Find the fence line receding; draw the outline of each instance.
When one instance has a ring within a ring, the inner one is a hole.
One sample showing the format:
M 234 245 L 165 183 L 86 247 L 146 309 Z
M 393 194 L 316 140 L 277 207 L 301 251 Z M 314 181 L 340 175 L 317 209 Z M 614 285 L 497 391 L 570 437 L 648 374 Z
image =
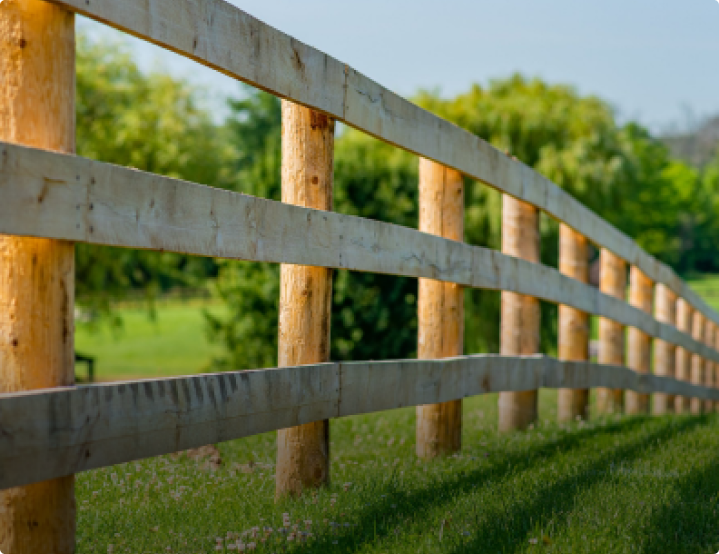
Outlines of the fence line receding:
M 588 390 L 596 387 L 599 412 L 701 413 L 719 407 L 717 331 L 719 316 L 672 271 L 545 177 L 468 132 L 412 104 L 339 61 L 276 30 L 221 0 L 17 0 L 0 5 L 0 24 L 42 37 L 44 50 L 4 34 L 0 70 L 17 72 L 17 87 L 0 87 L 0 113 L 9 114 L 7 129 L 0 129 L 0 230 L 6 268 L 29 261 L 34 243 L 52 245 L 61 253 L 40 259 L 64 281 L 64 301 L 37 306 L 46 276 L 24 282 L 0 279 L 0 304 L 14 316 L 0 320 L 4 366 L 0 393 L 0 489 L 50 487 L 61 501 L 50 507 L 42 505 L 40 493 L 0 494 L 12 533 L 0 533 L 0 548 L 13 552 L 34 552 L 51 543 L 59 553 L 72 551 L 74 518 L 64 507 L 73 503 L 72 475 L 81 471 L 275 430 L 291 435 L 298 426 L 315 426 L 287 440 L 294 450 L 279 451 L 277 494 L 301 494 L 303 487 L 319 486 L 328 479 L 328 419 L 418 405 L 417 454 L 429 458 L 461 449 L 461 398 L 499 391 L 501 429 L 522 429 L 536 419 L 537 388 L 559 388 L 559 416 L 563 421 L 587 417 Z M 32 352 L 24 347 L 33 314 L 47 313 L 48 320 L 65 321 L 73 314 L 73 283 L 63 278 L 74 242 L 283 264 L 280 368 L 78 387 L 61 378 L 26 381 L 23 367 L 44 367 L 55 376 L 72 372 L 71 361 L 59 362 L 73 338 L 67 327 L 58 343 Z M 73 156 L 68 124 L 58 119 L 74 109 L 72 16 L 78 12 L 283 98 L 283 136 L 283 202 L 276 202 Z M 336 363 L 326 361 L 332 274 L 325 269 L 344 269 L 419 278 L 419 357 L 431 359 Z M 334 120 L 420 156 L 420 231 L 331 211 Z M 502 291 L 502 355 L 463 355 L 463 286 Z M 463 243 L 463 176 L 504 192 L 502 252 Z M 538 299 L 560 304 L 559 359 L 538 354 Z M 541 265 L 538 255 L 538 215 L 541 210 L 561 223 L 560 270 Z M 600 248 L 600 288 L 588 285 L 589 242 Z M 598 363 L 589 362 L 589 315 L 600 316 Z M 43 128 L 47 137 L 12 132 L 28 119 L 27 112 L 38 116 L 31 131 Z M 310 467 L 299 438 L 313 433 L 315 460 Z M 22 512 L 37 515 L 36 530 L 16 525 L 13 518 Z M 299 302 L 312 280 L 313 305 Z

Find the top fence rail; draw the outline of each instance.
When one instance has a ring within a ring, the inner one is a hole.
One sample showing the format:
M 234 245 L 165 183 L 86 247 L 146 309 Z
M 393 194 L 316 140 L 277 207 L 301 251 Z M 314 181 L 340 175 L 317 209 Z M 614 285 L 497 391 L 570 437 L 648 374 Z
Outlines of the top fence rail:
M 719 325 L 719 316 L 667 266 L 641 249 L 636 243 L 536 171 L 504 154 L 480 138 L 420 108 L 339 61 L 281 32 L 222 0 L 49 0 L 54 3 L 172 51 L 273 94 L 325 113 L 336 119 L 386 142 L 459 171 L 469 177 L 531 204 L 638 268 L 654 282 L 664 284 L 714 323 Z

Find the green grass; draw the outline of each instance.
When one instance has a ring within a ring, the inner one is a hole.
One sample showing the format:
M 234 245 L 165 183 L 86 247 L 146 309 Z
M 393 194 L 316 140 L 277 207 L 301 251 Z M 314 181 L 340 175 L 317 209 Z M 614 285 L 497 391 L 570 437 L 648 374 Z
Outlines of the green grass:
M 715 310 L 719 310 L 719 275 L 704 275 L 692 279 L 688 281 L 690 287 L 697 293 Z
M 212 356 L 220 353 L 219 346 L 210 344 L 205 334 L 203 308 L 216 312 L 223 310 L 222 306 L 190 302 L 175 302 L 159 306 L 154 320 L 150 320 L 148 309 L 141 307 L 120 309 L 123 326 L 119 329 L 112 329 L 107 326 L 92 328 L 86 325 L 78 325 L 76 332 L 76 350 L 82 354 L 96 357 L 96 371 L 98 380 L 114 380 L 135 378 L 164 377 L 173 375 L 194 374 L 206 369 Z M 79 377 L 85 375 L 86 369 L 80 363 L 75 370 Z
M 496 434 L 496 395 L 466 400 L 462 455 L 420 463 L 414 456 L 414 409 L 407 409 L 335 420 L 332 425 L 332 485 L 298 500 L 274 503 L 274 433 L 219 445 L 223 465 L 214 470 L 183 456 L 177 459 L 167 456 L 78 475 L 78 553 L 113 552 L 204 552 L 238 552 L 228 547 L 238 541 L 256 543 L 256 552 L 339 553 L 533 553 L 714 553 L 719 546 L 719 420 L 717 416 L 622 417 L 561 426 L 553 423 L 553 391 L 542 391 L 543 422 L 527 433 Z M 283 527 L 282 513 L 289 513 L 292 525 L 313 535 L 290 540 Z M 273 528 L 252 536 L 252 527 Z

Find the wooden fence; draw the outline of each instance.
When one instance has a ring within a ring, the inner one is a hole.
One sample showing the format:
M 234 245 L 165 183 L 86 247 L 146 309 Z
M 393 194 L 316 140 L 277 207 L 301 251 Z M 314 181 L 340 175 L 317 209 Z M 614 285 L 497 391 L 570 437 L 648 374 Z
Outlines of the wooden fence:
M 278 429 L 277 495 L 297 493 L 328 480 L 328 422 L 330 418 L 418 405 L 417 453 L 426 459 L 461 448 L 461 398 L 499 391 L 501 429 L 523 429 L 536 418 L 537 388 L 559 388 L 559 418 L 587 417 L 588 390 L 597 387 L 600 412 L 646 413 L 651 406 L 654 413 L 713 411 L 719 404 L 716 339 L 719 317 L 669 269 L 543 176 L 462 129 L 415 106 L 342 63 L 266 25 L 222 0 L 7 0 L 0 5 L 0 70 L 6 78 L 0 85 L 0 300 L 0 490 L 4 514 L 0 524 L 0 550 L 16 553 L 46 551 L 71 552 L 74 544 L 73 473 Z M 156 44 L 283 98 L 283 202 L 275 202 L 73 156 L 74 13 L 80 13 Z M 280 327 L 280 368 L 90 386 L 72 387 L 73 241 L 283 264 Z M 332 267 L 420 278 L 418 360 L 334 363 L 327 358 Z M 334 121 L 339 121 L 420 156 L 420 231 L 331 212 Z M 502 290 L 502 355 L 463 355 L 462 287 Z M 465 176 L 504 193 L 502 253 L 463 243 L 463 189 Z M 560 304 L 559 359 L 538 355 L 538 299 Z M 538 211 L 561 221 L 559 270 L 541 265 L 538 255 Z M 588 285 L 588 243 L 601 248 L 601 288 Z M 589 363 L 588 314 L 600 316 L 599 363 Z M 624 297 L 629 272 L 629 303 Z

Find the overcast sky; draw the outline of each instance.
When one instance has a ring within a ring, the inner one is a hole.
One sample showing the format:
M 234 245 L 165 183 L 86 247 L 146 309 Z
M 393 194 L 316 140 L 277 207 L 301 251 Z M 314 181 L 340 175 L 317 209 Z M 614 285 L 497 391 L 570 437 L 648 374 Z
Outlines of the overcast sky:
M 637 119 L 657 132 L 673 124 L 686 125 L 690 113 L 696 118 L 719 113 L 719 1 L 713 0 L 468 0 L 230 0 L 234 4 L 267 23 L 341 60 L 402 95 L 410 95 L 420 88 L 438 88 L 445 97 L 467 90 L 472 82 L 486 83 L 489 79 L 507 76 L 516 71 L 550 81 L 572 84 L 583 94 L 595 94 L 613 103 L 621 119 Z M 132 38 L 140 63 L 148 68 L 155 64 L 208 86 L 219 96 L 236 93 L 236 85 L 231 79 Z M 80 24 L 95 34 L 107 29 L 84 21 Z

